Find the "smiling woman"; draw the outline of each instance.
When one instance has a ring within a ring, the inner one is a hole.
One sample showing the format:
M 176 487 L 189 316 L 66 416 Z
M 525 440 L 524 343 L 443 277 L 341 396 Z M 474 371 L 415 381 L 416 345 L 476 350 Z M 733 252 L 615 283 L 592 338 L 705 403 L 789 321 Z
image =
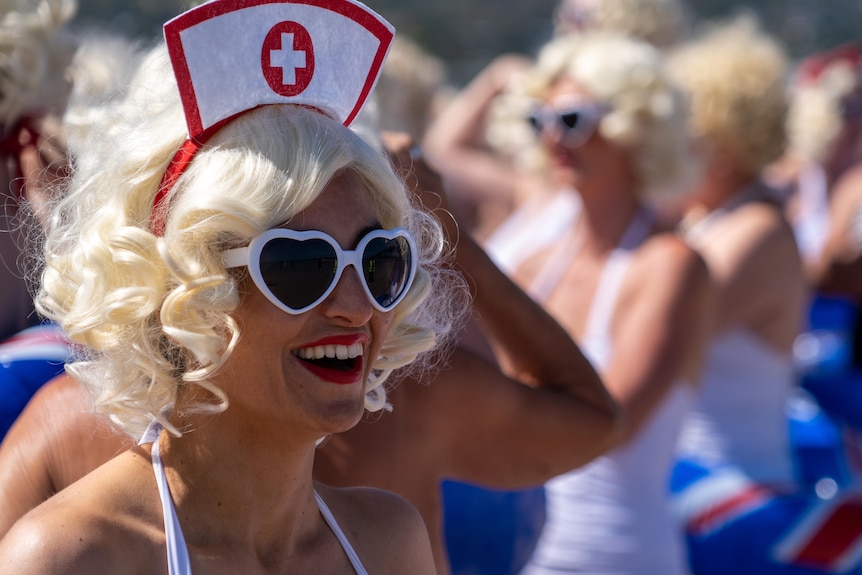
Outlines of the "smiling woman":
M 323 437 L 352 428 L 364 412 L 387 407 L 384 383 L 391 372 L 439 346 L 453 322 L 451 290 L 462 288 L 437 268 L 444 236 L 436 218 L 416 209 L 386 157 L 347 128 L 376 80 L 393 32 L 386 22 L 356 2 L 334 0 L 311 7 L 290 2 L 213 0 L 166 24 L 166 44 L 149 55 L 104 139 L 79 164 L 66 197 L 55 206 L 46 242 L 39 310 L 62 326 L 79 353 L 68 369 L 90 390 L 96 407 L 141 442 L 31 512 L 14 526 L 0 544 L 4 568 L 27 573 L 128 572 L 250 572 L 261 567 L 280 572 L 433 573 L 429 539 L 419 514 L 400 497 L 372 489 L 334 489 L 311 481 L 315 447 Z M 262 81 L 273 56 L 293 34 L 271 34 L 286 22 L 311 32 L 298 48 L 315 61 L 294 92 Z M 225 67 L 242 89 L 228 95 L 210 80 Z M 354 43 L 361 40 L 348 65 L 332 41 Z M 215 22 L 224 28 L 221 35 L 199 34 Z M 326 83 L 334 74 L 341 80 L 336 88 Z M 336 13 L 339 29 L 327 26 Z

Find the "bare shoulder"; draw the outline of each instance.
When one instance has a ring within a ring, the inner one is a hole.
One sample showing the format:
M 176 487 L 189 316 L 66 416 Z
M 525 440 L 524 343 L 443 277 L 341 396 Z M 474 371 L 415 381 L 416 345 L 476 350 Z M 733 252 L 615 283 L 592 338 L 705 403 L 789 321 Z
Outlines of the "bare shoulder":
M 100 573 L 161 570 L 164 563 L 153 551 L 159 536 L 153 515 L 131 495 L 141 488 L 133 480 L 125 485 L 115 483 L 115 477 L 108 470 L 96 472 L 49 499 L 19 519 L 0 542 L 0 562 L 6 572 L 19 574 L 64 573 Z M 137 561 L 140 569 L 133 567 Z
M 690 246 L 676 233 L 665 232 L 652 235 L 638 251 L 634 262 L 635 268 L 634 281 L 643 287 L 645 283 L 665 285 L 673 291 L 687 292 L 707 284 L 709 280 L 709 270 L 701 254 Z
M 81 573 L 106 570 L 115 563 L 104 555 L 102 541 L 109 540 L 112 534 L 97 518 L 76 506 L 60 505 L 48 502 L 28 513 L 15 524 L 0 543 L 0 561 L 8 571 L 21 574 L 52 573 Z M 106 550 L 119 549 L 114 545 L 107 545 Z
M 726 270 L 755 268 L 762 265 L 775 270 L 779 268 L 795 274 L 795 269 L 801 266 L 799 259 L 798 248 L 792 228 L 779 206 L 769 202 L 751 202 L 738 207 L 724 216 L 709 240 L 700 248 L 711 267 L 715 264 Z
M 754 243 L 772 243 L 777 242 L 796 246 L 792 228 L 780 207 L 770 202 L 750 202 L 734 210 L 728 217 L 727 235 L 740 241 L 747 240 Z
M 350 541 L 368 571 L 379 574 L 388 573 L 435 573 L 433 558 L 426 526 L 418 511 L 404 498 L 394 493 L 374 488 L 357 487 L 349 488 L 334 488 L 316 483 L 316 490 L 332 512 L 336 520 Z

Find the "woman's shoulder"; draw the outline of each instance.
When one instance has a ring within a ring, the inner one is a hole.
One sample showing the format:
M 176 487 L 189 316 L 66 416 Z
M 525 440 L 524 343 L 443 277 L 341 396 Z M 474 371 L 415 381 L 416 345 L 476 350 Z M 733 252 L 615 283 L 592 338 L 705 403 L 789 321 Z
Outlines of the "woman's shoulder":
M 143 491 L 137 481 L 117 482 L 110 467 L 106 466 L 83 478 L 33 509 L 15 523 L 0 543 L 0 561 L 10 573 L 65 573 L 128 572 L 131 562 L 140 557 L 142 568 L 161 557 L 153 552 L 153 548 L 163 536 L 160 519 L 153 508 L 134 495 Z M 158 565 L 158 569 L 163 568 L 163 560 Z
M 700 252 L 692 247 L 675 231 L 662 229 L 648 237 L 638 250 L 635 261 L 639 270 L 638 279 L 651 278 L 687 282 L 696 282 L 707 279 L 709 275 L 708 269 Z
M 369 573 L 433 573 L 433 558 L 426 526 L 421 516 L 412 504 L 399 495 L 381 489 L 365 487 L 335 488 L 317 483 L 315 487 L 319 495 L 330 509 L 336 521 L 359 556 Z
M 712 281 L 709 269 L 702 255 L 685 242 L 679 235 L 673 232 L 659 232 L 648 237 L 640 247 L 634 257 L 621 294 L 620 307 L 638 315 L 638 310 L 653 310 L 649 313 L 663 313 L 672 314 L 676 310 L 687 309 L 704 305 L 712 291 Z
M 729 214 L 723 230 L 721 242 L 715 242 L 714 249 L 726 252 L 729 256 L 736 255 L 739 261 L 787 262 L 795 266 L 798 259 L 798 246 L 793 230 L 780 205 L 767 201 L 754 201 L 740 206 Z

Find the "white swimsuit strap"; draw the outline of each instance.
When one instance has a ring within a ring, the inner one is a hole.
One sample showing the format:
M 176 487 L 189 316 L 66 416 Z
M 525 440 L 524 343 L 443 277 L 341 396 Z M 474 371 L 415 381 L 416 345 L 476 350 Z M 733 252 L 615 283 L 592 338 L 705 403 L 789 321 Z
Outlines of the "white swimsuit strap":
M 557 192 L 551 199 L 542 198 L 542 193 L 530 198 L 513 212 L 501 225 L 497 227 L 483 245 L 485 250 L 502 270 L 509 274 L 513 272 L 527 259 L 556 242 L 571 228 L 577 217 L 581 205 L 580 196 L 572 190 L 565 189 Z
M 152 442 L 151 457 L 162 506 L 165 528 L 168 564 L 168 575 L 192 575 L 187 546 L 182 531 L 173 503 L 159 451 L 159 444 L 157 438 Z
M 526 291 L 534 300 L 541 303 L 547 300 L 556 288 L 569 267 L 569 263 L 573 260 L 580 248 L 583 240 L 581 235 L 570 232 L 561 239 L 549 254 L 544 264 L 528 286 Z
M 158 435 L 161 430 L 161 425 L 154 420 L 146 430 L 139 444 L 152 442 L 151 457 L 152 463 L 162 507 L 165 527 L 168 565 L 168 575 L 192 575 L 187 546 L 182 531 L 171 496 L 159 450 Z M 368 575 L 358 556 L 328 507 L 318 493 L 314 490 L 314 496 L 320 512 L 326 522 L 337 538 L 355 571 L 357 575 Z
M 314 490 L 314 496 L 321 514 L 340 543 L 357 575 L 368 575 L 368 574 L 356 553 L 332 514 L 329 508 L 317 492 Z
M 611 322 L 624 275 L 627 270 L 631 260 L 633 250 L 638 247 L 648 234 L 653 222 L 654 214 L 650 209 L 642 208 L 635 215 L 622 237 L 618 245 L 610 255 L 602 271 L 590 309 L 585 330 L 584 338 L 602 337 L 609 337 Z
M 591 317 L 596 319 L 586 325 L 603 325 L 607 323 L 605 319 L 613 308 L 617 294 L 606 296 L 602 295 L 605 288 L 615 286 L 620 282 L 614 278 L 625 272 L 625 255 L 638 246 L 648 233 L 654 218 L 654 213 L 650 209 L 643 207 L 637 212 L 624 233 L 617 247 L 612 253 L 604 269 L 591 310 Z M 538 302 L 544 302 L 553 292 L 582 245 L 581 235 L 570 233 L 560 241 L 546 260 L 544 265 L 527 288 L 528 293 Z M 610 306 L 609 310 L 599 313 L 594 311 L 596 307 L 606 307 Z

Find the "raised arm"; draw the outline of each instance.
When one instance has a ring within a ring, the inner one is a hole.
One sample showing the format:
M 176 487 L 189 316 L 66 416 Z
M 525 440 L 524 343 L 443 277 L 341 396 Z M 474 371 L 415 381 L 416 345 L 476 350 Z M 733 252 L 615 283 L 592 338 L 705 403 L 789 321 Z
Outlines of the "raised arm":
M 526 185 L 523 173 L 516 168 L 510 160 L 491 150 L 483 137 L 492 104 L 517 74 L 526 69 L 531 61 L 523 56 L 511 54 L 498 57 L 465 86 L 435 119 L 429 128 L 422 143 L 424 153 L 439 168 L 451 194 L 451 205 L 465 225 L 473 225 L 466 219 L 474 217 L 473 212 L 494 204 L 505 210 L 510 210 L 515 203 L 522 186 Z
M 704 351 L 712 332 L 715 295 L 705 262 L 697 253 L 672 234 L 660 234 L 644 244 L 631 270 L 614 317 L 614 358 L 602 373 L 608 388 L 621 407 L 626 425 L 623 438 L 625 442 L 637 434 L 654 413 L 655 409 L 676 383 L 685 382 L 693 387 L 697 384 Z
M 406 145 L 397 146 L 390 141 L 396 164 L 409 171 L 408 184 L 422 191 L 424 204 L 437 214 L 451 241 L 456 241 L 455 266 L 465 274 L 472 293 L 474 309 L 503 369 L 462 347 L 457 350 L 447 369 L 439 373 L 423 395 L 423 411 L 443 420 L 434 425 L 434 441 L 429 441 L 429 449 L 436 449 L 449 477 L 505 488 L 536 484 L 583 464 L 606 451 L 615 443 L 619 427 L 618 409 L 598 375 L 565 330 L 498 268 L 468 234 L 458 234 L 458 225 L 447 211 L 441 181 L 420 157 L 409 158 Z

